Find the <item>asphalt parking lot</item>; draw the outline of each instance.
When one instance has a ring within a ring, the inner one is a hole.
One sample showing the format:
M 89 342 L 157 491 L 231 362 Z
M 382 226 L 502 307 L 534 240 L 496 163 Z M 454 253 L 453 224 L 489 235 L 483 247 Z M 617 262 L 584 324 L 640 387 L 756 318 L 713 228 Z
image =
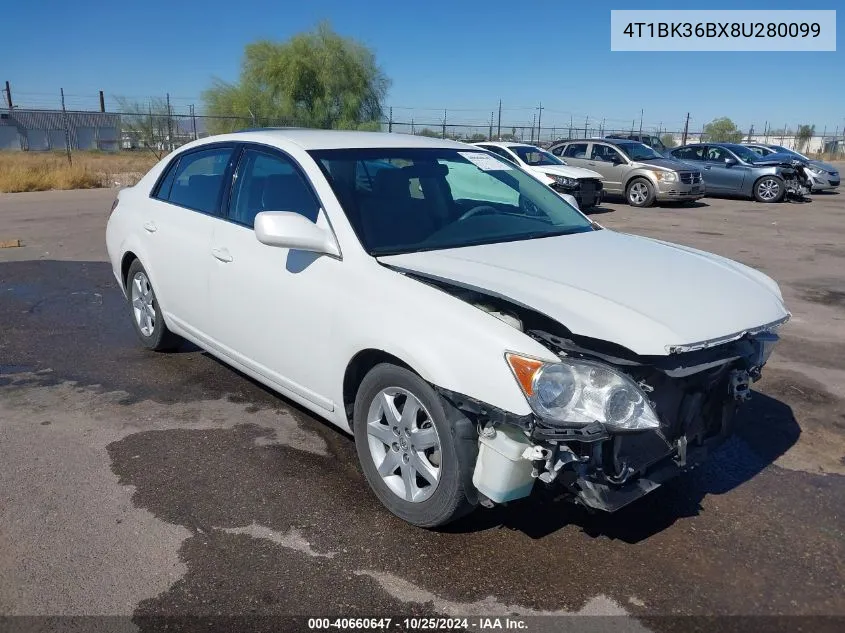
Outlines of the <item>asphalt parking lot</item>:
M 141 631 L 152 627 L 144 615 L 361 615 L 431 613 L 454 615 L 589 613 L 621 616 L 631 630 L 687 630 L 690 622 L 652 615 L 845 616 L 845 194 L 816 195 L 811 203 L 767 205 L 741 200 L 704 199 L 697 204 L 637 210 L 611 200 L 591 216 L 604 226 L 714 251 L 765 271 L 779 282 L 793 316 L 742 418 L 740 432 L 701 469 L 681 477 L 615 515 L 589 514 L 574 506 L 527 501 L 476 513 L 442 531 L 421 531 L 389 515 L 366 489 L 350 438 L 193 347 L 170 354 L 145 353 L 136 344 L 126 307 L 105 258 L 104 229 L 113 190 L 0 194 L 0 240 L 21 239 L 24 246 L 0 252 L 0 615 L 132 615 Z M 843 620 L 818 619 L 811 630 L 837 630 Z

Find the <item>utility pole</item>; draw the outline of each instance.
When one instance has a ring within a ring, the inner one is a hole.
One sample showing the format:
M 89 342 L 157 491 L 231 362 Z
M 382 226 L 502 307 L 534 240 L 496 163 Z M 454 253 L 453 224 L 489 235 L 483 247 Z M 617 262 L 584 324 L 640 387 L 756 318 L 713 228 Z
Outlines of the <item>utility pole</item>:
M 9 81 L 5 81 L 5 88 L 7 103 L 9 110 L 13 110 L 13 103 L 11 90 Z
M 569 138 L 571 139 L 572 138 L 572 134 L 573 120 L 572 115 L 570 115 Z
M 633 135 L 635 127 L 635 124 L 636 122 L 634 118 L 632 121 L 632 124 L 630 134 Z
M 447 111 L 448 110 L 444 109 L 444 116 L 442 124 L 442 138 L 446 139 L 446 123 Z
M 606 119 L 604 117 L 600 126 L 599 136 L 602 137 L 604 136 L 604 131 L 605 123 Z
M 493 133 L 494 112 L 491 111 L 491 116 L 490 120 L 489 131 L 488 140 L 492 141 Z
M 192 121 L 192 125 L 193 139 L 196 140 L 198 139 L 197 132 L 196 121 L 195 108 L 194 104 L 190 104 L 190 109 Z
M 540 142 L 541 132 L 541 122 L 542 110 L 544 109 L 542 105 L 542 102 L 539 103 L 538 111 L 539 111 L 537 123 L 538 123 L 537 128 L 537 142 Z
M 392 106 L 389 108 L 389 112 L 388 131 L 392 132 L 393 119 L 392 114 L 393 109 Z
M 639 130 L 640 140 L 642 137 L 642 133 L 643 117 L 644 109 L 641 109 L 641 114 Z
M 532 116 L 531 136 L 531 140 L 532 144 L 534 141 L 534 135 L 536 120 L 536 114 L 535 112 Z
M 70 166 L 72 166 L 72 161 L 70 145 L 69 123 L 65 106 L 65 100 L 64 95 L 63 88 L 60 88 L 62 109 L 64 122 L 65 133 L 66 149 L 68 161 Z
M 768 144 L 768 122 L 766 121 L 764 125 L 764 144 Z
M 499 102 L 498 113 L 497 135 L 497 139 L 500 140 L 501 138 L 501 121 L 502 105 L 502 101 L 500 98 Z
M 171 151 L 173 150 L 172 123 L 171 111 L 170 98 L 169 93 L 166 93 L 167 117 L 168 142 L 168 146 Z
M 411 127 L 412 135 L 416 134 L 415 133 L 414 120 L 412 116 L 411 121 Z
M 105 111 L 104 94 L 102 90 L 99 91 L 100 112 L 104 113 Z
M 589 136 L 588 129 L 589 119 L 589 115 L 587 115 L 585 120 L 584 137 L 584 138 L 588 138 Z
M 681 145 L 686 145 L 687 141 L 688 132 L 689 120 L 689 113 L 687 113 L 686 118 L 684 129 L 682 137 L 682 141 Z

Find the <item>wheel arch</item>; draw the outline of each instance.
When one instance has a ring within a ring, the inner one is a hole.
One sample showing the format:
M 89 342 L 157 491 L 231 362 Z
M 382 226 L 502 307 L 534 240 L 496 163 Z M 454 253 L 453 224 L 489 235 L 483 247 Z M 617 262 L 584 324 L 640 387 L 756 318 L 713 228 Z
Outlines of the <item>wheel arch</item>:
M 351 429 L 353 424 L 353 412 L 356 395 L 363 379 L 372 368 L 383 363 L 390 363 L 404 368 L 416 374 L 425 380 L 425 378 L 407 362 L 395 355 L 382 349 L 372 348 L 366 348 L 355 354 L 348 363 L 344 372 L 342 392 L 343 402 L 343 412 Z
M 124 289 L 126 288 L 128 272 L 133 262 L 140 258 L 132 251 L 130 250 L 123 254 L 121 259 L 120 270 L 122 285 Z

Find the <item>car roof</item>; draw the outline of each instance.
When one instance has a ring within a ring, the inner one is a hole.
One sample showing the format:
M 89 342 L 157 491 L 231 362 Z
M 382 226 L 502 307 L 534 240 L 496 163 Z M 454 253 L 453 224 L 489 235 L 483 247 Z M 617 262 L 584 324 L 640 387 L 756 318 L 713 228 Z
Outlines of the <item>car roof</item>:
M 207 137 L 191 143 L 192 148 L 210 143 L 230 141 L 239 142 L 255 142 L 275 146 L 281 146 L 292 143 L 306 150 L 359 148 L 450 148 L 466 150 L 469 144 L 443 139 L 429 137 L 395 133 L 285 128 L 263 128 Z
M 495 141 L 480 141 L 472 144 L 477 145 L 486 145 L 491 146 L 502 147 L 506 148 L 523 146 L 528 147 L 538 147 L 530 143 L 517 142 Z

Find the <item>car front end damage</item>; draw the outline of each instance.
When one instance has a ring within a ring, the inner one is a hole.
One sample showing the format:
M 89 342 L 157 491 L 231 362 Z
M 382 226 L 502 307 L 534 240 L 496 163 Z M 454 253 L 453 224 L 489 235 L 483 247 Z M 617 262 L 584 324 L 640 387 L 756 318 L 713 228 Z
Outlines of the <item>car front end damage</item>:
M 602 181 L 597 178 L 573 178 L 551 174 L 547 175 L 552 181 L 549 185 L 552 189 L 559 193 L 572 195 L 576 200 L 581 209 L 586 209 L 596 206 L 601 203 L 604 194 Z
M 757 380 L 778 338 L 777 329 L 786 319 L 716 341 L 672 348 L 666 356 L 643 357 L 610 343 L 576 337 L 541 318 L 539 323 L 525 323 L 520 315 L 485 306 L 481 308 L 513 325 L 525 326 L 524 332 L 558 355 L 561 363 L 507 359 L 530 402 L 533 414 L 516 416 L 459 393 L 439 389 L 443 397 L 477 424 L 479 451 L 473 481 L 484 503 L 512 501 L 544 488 L 589 508 L 613 512 L 638 499 L 680 473 L 696 467 L 733 432 L 737 408 L 750 397 L 750 385 Z M 543 371 L 553 377 L 544 384 Z

